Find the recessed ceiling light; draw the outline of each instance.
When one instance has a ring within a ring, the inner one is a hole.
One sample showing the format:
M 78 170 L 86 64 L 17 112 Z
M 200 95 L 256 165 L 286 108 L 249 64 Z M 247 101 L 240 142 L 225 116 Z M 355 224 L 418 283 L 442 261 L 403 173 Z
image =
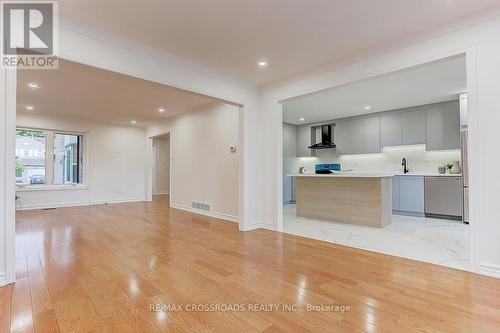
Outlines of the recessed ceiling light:
M 165 109 L 162 107 L 161 107 L 157 110 L 161 113 L 165 112 Z
M 38 89 L 39 87 L 39 85 L 35 82 L 30 82 L 27 84 L 30 88 L 34 89 Z
M 305 118 L 300 118 L 299 121 L 304 122 L 305 120 Z
M 34 110 L 34 107 L 30 105 L 25 106 L 26 109 L 32 111 L 30 110 Z
M 364 108 L 364 110 L 370 110 L 371 108 L 371 106 L 367 105 L 365 105 Z
M 135 120 L 131 120 L 130 122 L 131 124 L 135 124 L 138 122 Z
M 259 60 L 258 63 L 257 63 L 260 68 L 262 68 L 267 67 L 268 63 L 266 60 Z

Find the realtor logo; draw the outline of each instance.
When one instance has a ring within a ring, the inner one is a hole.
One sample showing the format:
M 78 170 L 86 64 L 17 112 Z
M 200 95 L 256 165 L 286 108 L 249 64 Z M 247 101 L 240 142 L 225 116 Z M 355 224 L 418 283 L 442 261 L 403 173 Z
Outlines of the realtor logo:
M 2 68 L 33 69 L 57 69 L 58 26 L 57 24 L 58 14 L 57 9 L 58 3 L 55 1 L 1 1 L 2 34 Z

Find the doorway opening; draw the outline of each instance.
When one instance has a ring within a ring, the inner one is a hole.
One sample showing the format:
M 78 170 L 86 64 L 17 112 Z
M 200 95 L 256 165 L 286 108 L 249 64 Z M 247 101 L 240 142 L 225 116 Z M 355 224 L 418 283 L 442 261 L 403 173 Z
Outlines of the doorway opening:
M 164 200 L 169 201 L 170 193 L 170 133 L 157 136 L 153 138 L 153 200 Z
M 468 183 L 468 131 L 466 63 L 464 54 L 283 101 L 283 232 L 465 270 L 471 270 Z

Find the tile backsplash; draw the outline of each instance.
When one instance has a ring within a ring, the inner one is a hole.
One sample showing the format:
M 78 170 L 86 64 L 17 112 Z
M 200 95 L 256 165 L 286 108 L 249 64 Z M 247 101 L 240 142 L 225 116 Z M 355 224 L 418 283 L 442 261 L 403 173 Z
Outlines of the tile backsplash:
M 354 169 L 355 172 L 399 172 L 402 170 L 401 161 L 404 156 L 407 159 L 410 172 L 437 173 L 439 166 L 453 163 L 455 161 L 461 161 L 461 154 L 460 150 L 431 151 L 426 151 L 425 145 L 384 147 L 381 153 L 373 154 L 337 155 L 334 150 L 321 150 L 317 151 L 317 157 L 308 157 L 294 158 L 295 172 L 297 172 L 300 166 L 304 166 L 307 172 L 314 172 L 314 165 L 320 163 L 340 163 L 343 169 Z

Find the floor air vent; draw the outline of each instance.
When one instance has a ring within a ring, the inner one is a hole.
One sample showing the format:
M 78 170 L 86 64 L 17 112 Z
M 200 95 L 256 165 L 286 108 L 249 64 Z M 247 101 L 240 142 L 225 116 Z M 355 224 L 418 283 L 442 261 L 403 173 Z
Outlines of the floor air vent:
M 203 210 L 210 211 L 210 204 L 199 202 L 192 201 L 192 208 Z

